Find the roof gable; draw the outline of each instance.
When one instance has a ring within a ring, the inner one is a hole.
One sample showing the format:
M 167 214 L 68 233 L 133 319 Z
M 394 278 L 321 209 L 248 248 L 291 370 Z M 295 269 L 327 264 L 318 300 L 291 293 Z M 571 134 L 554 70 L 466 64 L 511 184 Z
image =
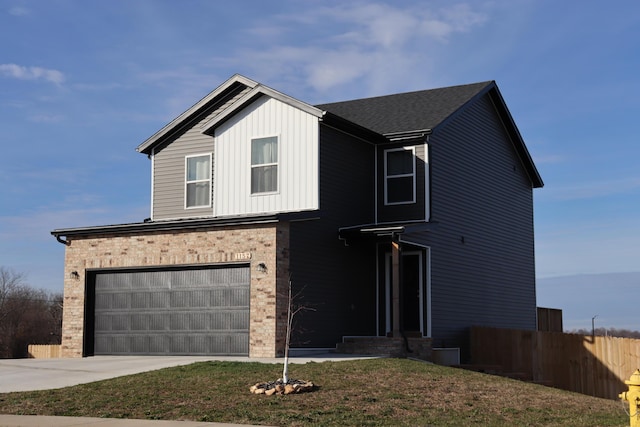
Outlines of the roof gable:
M 543 182 L 494 80 L 478 83 L 375 97 L 334 103 L 317 105 L 317 107 L 337 116 L 392 139 L 394 135 L 422 132 L 426 133 L 435 132 L 456 116 L 476 100 L 485 95 L 489 96 L 527 172 L 533 187 L 543 187 Z
M 404 132 L 431 130 L 435 128 L 477 95 L 485 91 L 494 82 L 483 82 L 472 84 L 396 94 L 341 102 L 318 105 L 317 107 L 339 116 L 383 135 Z
M 142 143 L 135 150 L 145 154 L 150 154 L 154 148 L 165 142 L 169 138 L 184 129 L 195 125 L 198 120 L 202 120 L 202 114 L 207 110 L 210 114 L 214 105 L 220 109 L 214 117 L 201 126 L 202 133 L 211 132 L 217 126 L 232 116 L 240 109 L 262 96 L 269 96 L 320 118 L 324 114 L 322 110 L 277 91 L 241 75 L 237 74 L 226 81 Z M 241 97 L 235 100 L 231 99 L 233 95 Z M 231 103 L 225 106 L 225 101 Z
M 136 148 L 136 151 L 147 154 L 150 154 L 153 148 L 163 142 L 168 136 L 190 124 L 193 117 L 196 116 L 220 99 L 229 93 L 248 88 L 254 88 L 258 83 L 239 74 L 235 74 L 191 107 L 170 122 L 146 140 Z
M 320 118 L 324 115 L 323 111 L 315 107 L 284 94 L 261 84 L 257 85 L 230 106 L 207 122 L 203 124 L 201 129 L 203 133 L 210 133 L 218 126 L 231 117 L 238 111 L 261 96 L 267 96 L 299 109 Z
M 201 132 L 210 134 L 214 129 L 247 105 L 263 96 L 268 96 L 304 111 L 345 130 L 361 134 L 373 142 L 393 140 L 394 136 L 401 135 L 435 132 L 480 97 L 489 95 L 522 161 L 534 187 L 542 187 L 543 183 L 519 132 L 494 81 L 489 81 L 463 85 L 324 104 L 313 106 L 277 91 L 241 75 L 236 74 L 222 84 L 138 146 L 136 150 L 141 153 L 150 154 L 154 148 L 168 140 L 171 136 L 196 125 L 197 120 L 202 120 L 205 112 L 216 115 L 201 126 Z

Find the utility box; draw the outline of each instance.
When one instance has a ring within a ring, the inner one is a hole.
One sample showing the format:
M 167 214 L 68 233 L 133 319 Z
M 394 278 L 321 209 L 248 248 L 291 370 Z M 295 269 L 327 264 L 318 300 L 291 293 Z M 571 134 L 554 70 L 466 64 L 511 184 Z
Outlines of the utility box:
M 432 361 L 436 364 L 446 366 L 455 366 L 460 365 L 460 348 L 432 348 Z

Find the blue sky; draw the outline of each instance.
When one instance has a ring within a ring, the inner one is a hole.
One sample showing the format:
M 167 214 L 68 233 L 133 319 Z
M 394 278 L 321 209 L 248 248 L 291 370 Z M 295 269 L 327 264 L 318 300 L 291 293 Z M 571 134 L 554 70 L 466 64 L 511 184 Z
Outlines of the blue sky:
M 640 146 L 636 129 L 640 110 L 640 3 L 634 1 L 481 0 L 472 2 L 440 1 L 214 1 L 118 0 L 89 2 L 77 0 L 2 0 L 0 10 L 0 265 L 24 272 L 32 286 L 62 291 L 64 248 L 49 233 L 52 229 L 139 221 L 149 216 L 150 174 L 148 159 L 134 150 L 137 145 L 236 72 L 311 104 L 490 80 L 496 80 L 544 180 L 545 188 L 535 191 L 535 214 L 537 273 L 539 278 L 584 274 L 640 272 Z M 541 289 L 538 296 L 541 305 L 555 306 L 554 291 Z

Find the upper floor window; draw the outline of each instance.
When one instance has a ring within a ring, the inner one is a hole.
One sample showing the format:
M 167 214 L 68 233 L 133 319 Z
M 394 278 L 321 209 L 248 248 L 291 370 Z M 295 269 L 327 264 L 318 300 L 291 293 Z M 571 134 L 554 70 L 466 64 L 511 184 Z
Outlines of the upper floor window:
M 251 194 L 277 192 L 278 174 L 278 137 L 267 137 L 261 138 L 251 139 Z
M 385 205 L 397 204 L 414 203 L 416 198 L 415 189 L 415 147 L 404 147 L 384 151 L 385 187 Z
M 210 206 L 211 190 L 211 154 L 186 157 L 186 189 L 185 204 L 186 208 L 202 207 L 206 207 Z

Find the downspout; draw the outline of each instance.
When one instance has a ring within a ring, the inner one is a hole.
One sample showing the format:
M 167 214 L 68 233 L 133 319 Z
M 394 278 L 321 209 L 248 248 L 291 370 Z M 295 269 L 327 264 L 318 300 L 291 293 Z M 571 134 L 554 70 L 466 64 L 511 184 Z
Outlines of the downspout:
M 71 243 L 67 240 L 65 240 L 60 236 L 62 235 L 55 235 L 57 241 L 60 243 L 64 244 L 65 246 L 69 246 L 70 244 Z

